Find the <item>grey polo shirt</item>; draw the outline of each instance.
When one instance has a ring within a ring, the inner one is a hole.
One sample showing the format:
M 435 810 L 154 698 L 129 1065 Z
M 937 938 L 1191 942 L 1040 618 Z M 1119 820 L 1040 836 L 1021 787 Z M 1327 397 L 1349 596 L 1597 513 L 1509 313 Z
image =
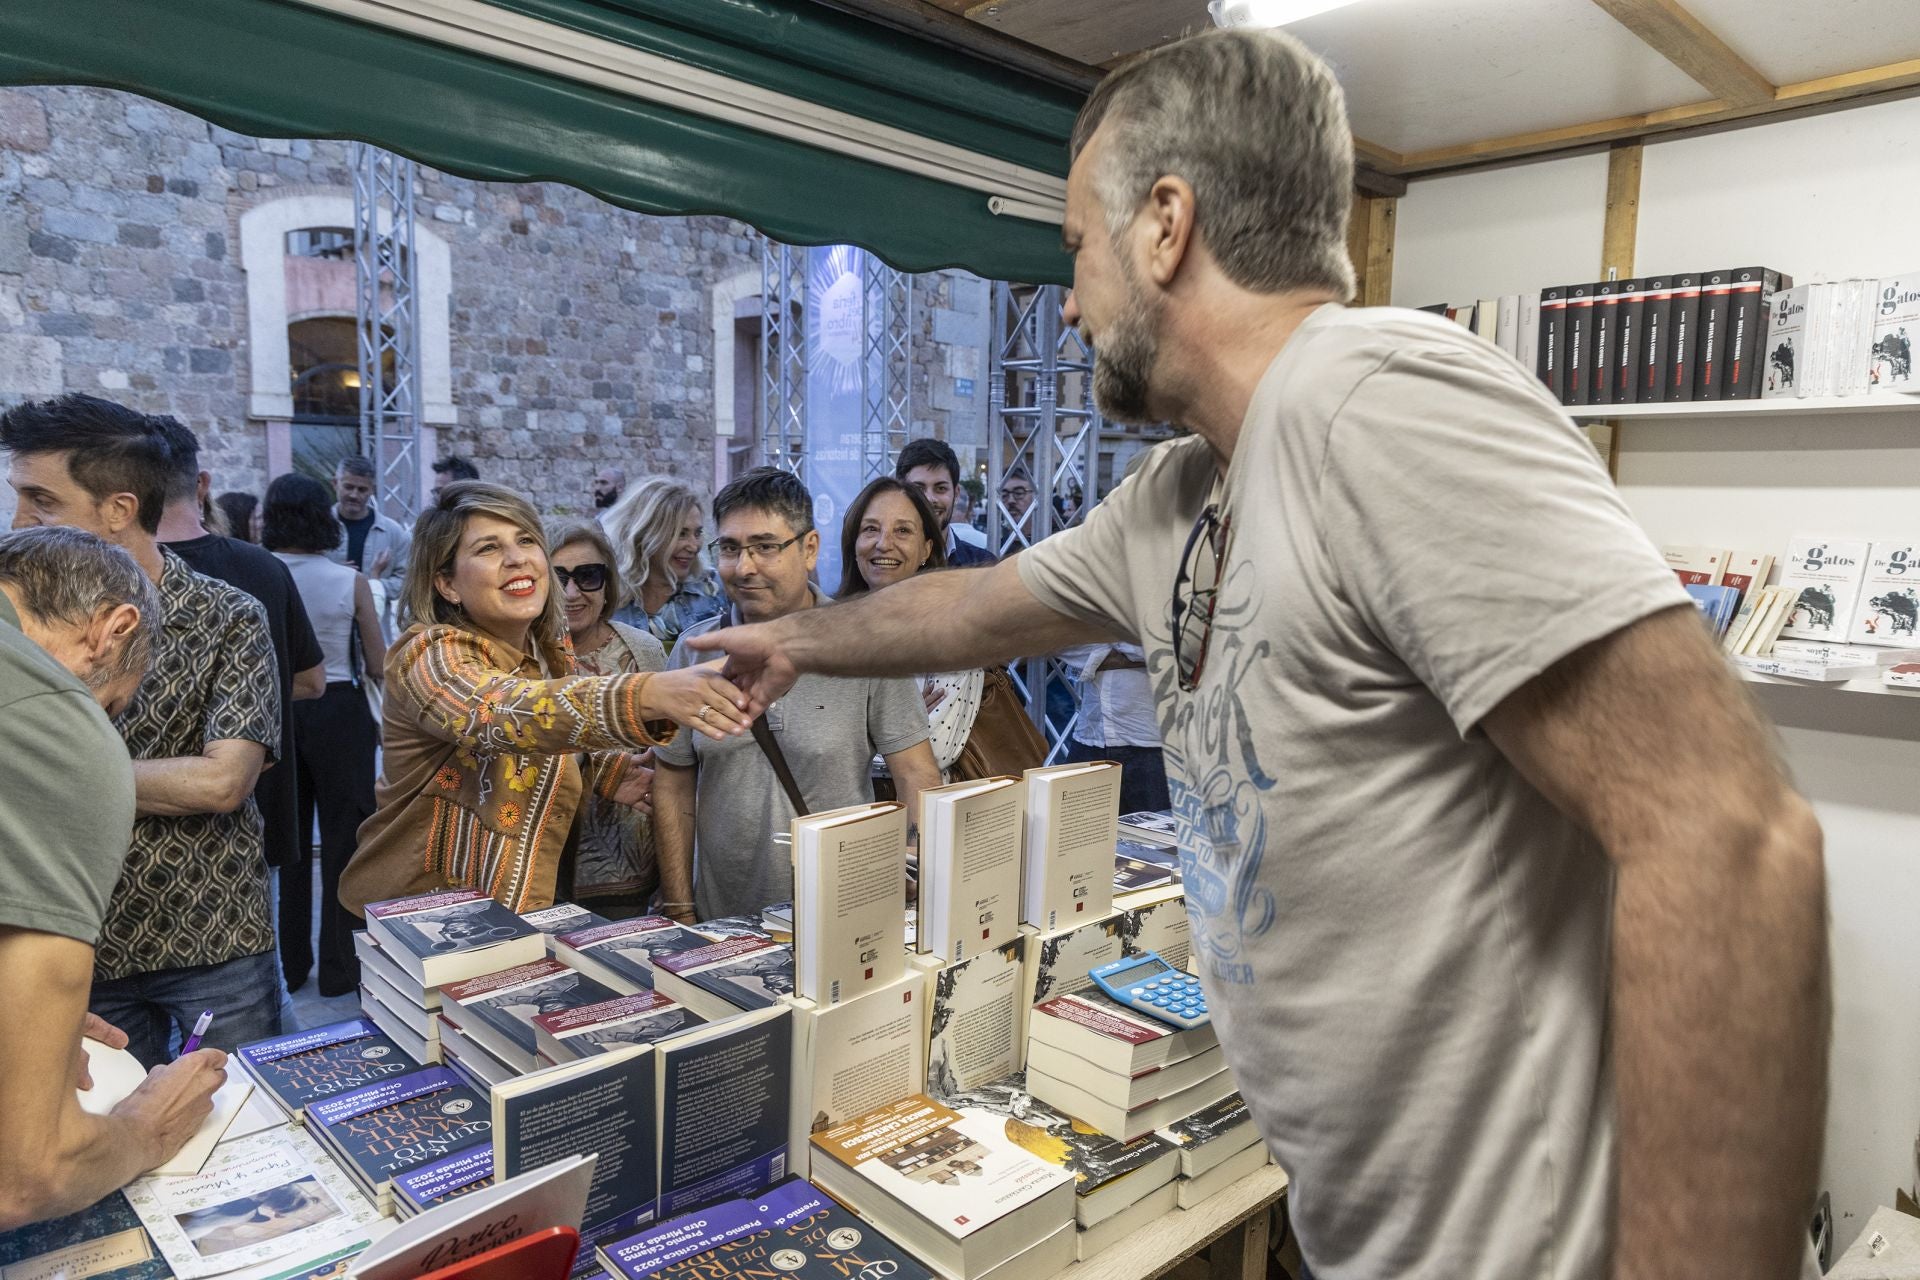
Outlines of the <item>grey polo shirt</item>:
M 668 764 L 696 767 L 695 906 L 701 920 L 749 912 L 793 897 L 789 848 L 772 840 L 787 833 L 794 811 L 758 744 L 748 735 L 717 742 L 686 730 L 655 754 Z M 928 740 L 928 716 L 914 680 L 903 678 L 843 678 L 805 674 L 766 714 L 810 811 L 818 812 L 873 800 L 870 763 L 875 754 L 890 755 Z M 689 627 L 672 650 L 670 669 L 692 664 L 685 640 L 728 624 L 725 613 Z
M 124 742 L 85 685 L 22 633 L 12 601 L 0 593 L 0 925 L 68 937 L 91 945 L 96 941 L 127 852 L 135 811 L 134 775 Z

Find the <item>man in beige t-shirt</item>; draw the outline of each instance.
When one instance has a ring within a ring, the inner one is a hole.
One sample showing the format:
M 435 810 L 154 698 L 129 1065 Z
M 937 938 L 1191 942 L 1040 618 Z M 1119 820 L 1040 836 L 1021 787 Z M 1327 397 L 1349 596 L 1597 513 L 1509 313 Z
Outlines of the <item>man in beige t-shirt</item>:
M 1077 287 L 1065 317 L 1096 343 L 1095 389 L 1110 416 L 1189 425 L 1074 528 L 993 569 L 923 576 L 856 603 L 701 638 L 763 702 L 803 671 L 839 674 L 969 666 L 1107 637 L 1144 648 L 1165 746 L 1197 961 L 1230 1062 L 1269 1147 L 1292 1176 L 1291 1217 L 1315 1280 L 1424 1276 L 1526 1280 L 1801 1275 L 1819 1155 L 1826 1058 L 1824 881 L 1818 830 L 1691 606 L 1576 429 L 1525 369 L 1460 328 L 1415 312 L 1342 308 L 1353 287 L 1343 243 L 1352 173 L 1349 134 L 1331 73 L 1288 36 L 1217 32 L 1168 47 L 1109 77 L 1081 114 L 1064 227 Z

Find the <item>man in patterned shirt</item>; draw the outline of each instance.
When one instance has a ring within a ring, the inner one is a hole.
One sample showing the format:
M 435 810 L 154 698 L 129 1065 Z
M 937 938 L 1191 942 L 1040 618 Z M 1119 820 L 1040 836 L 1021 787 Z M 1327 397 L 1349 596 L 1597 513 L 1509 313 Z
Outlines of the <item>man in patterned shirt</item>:
M 174 1028 L 184 1037 L 203 1010 L 215 1015 L 204 1044 L 223 1049 L 280 1032 L 278 977 L 260 816 L 252 797 L 253 785 L 279 743 L 280 709 L 271 644 L 263 609 L 251 595 L 195 573 L 156 541 L 172 458 L 159 422 L 94 396 L 70 395 L 0 413 L 0 447 L 11 453 L 8 477 L 19 498 L 14 526 L 65 525 L 85 529 L 127 550 L 156 583 L 163 606 L 162 633 L 149 674 L 117 723 L 134 763 L 137 813 L 129 853 L 97 945 L 90 1009 L 128 1034 L 130 1050 L 149 1068 L 167 1060 Z

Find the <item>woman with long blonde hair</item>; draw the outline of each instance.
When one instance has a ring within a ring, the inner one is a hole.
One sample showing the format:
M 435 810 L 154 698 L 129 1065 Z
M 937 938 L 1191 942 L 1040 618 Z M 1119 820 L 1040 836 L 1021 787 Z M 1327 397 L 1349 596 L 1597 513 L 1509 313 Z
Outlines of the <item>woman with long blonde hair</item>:
M 721 612 L 726 605 L 705 569 L 701 556 L 706 499 L 694 486 L 671 476 L 651 476 L 628 488 L 602 522 L 614 549 L 621 581 L 630 603 L 613 615 L 613 620 L 649 631 L 669 653 L 685 628 Z
M 469 480 L 444 487 L 416 526 L 400 604 L 403 633 L 387 651 L 383 723 L 384 765 L 373 815 L 360 827 L 358 848 L 341 878 L 340 900 L 357 914 L 370 902 L 454 887 L 474 887 L 519 912 L 543 908 L 570 891 L 563 855 L 586 785 L 598 796 L 646 810 L 650 805 L 652 771 L 648 749 L 671 738 L 679 724 L 718 739 L 747 731 L 744 696 L 712 667 L 601 677 L 575 675 L 572 649 L 539 518 L 525 499 L 498 485 Z

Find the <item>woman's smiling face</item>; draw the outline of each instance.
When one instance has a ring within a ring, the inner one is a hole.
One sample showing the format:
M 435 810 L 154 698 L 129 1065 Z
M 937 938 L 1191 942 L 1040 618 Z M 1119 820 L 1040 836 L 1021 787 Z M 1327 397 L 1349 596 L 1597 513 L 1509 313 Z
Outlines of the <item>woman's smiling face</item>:
M 911 576 L 922 568 L 931 554 L 933 544 L 926 535 L 919 515 L 910 499 L 899 490 L 883 490 L 872 499 L 862 515 L 855 546 L 857 563 L 861 574 L 872 589 L 878 589 Z
M 442 595 L 458 605 L 479 630 L 524 649 L 526 633 L 545 609 L 552 580 L 541 538 L 507 520 L 476 513 L 468 518 L 455 553 L 452 573 L 440 575 L 435 582 Z

